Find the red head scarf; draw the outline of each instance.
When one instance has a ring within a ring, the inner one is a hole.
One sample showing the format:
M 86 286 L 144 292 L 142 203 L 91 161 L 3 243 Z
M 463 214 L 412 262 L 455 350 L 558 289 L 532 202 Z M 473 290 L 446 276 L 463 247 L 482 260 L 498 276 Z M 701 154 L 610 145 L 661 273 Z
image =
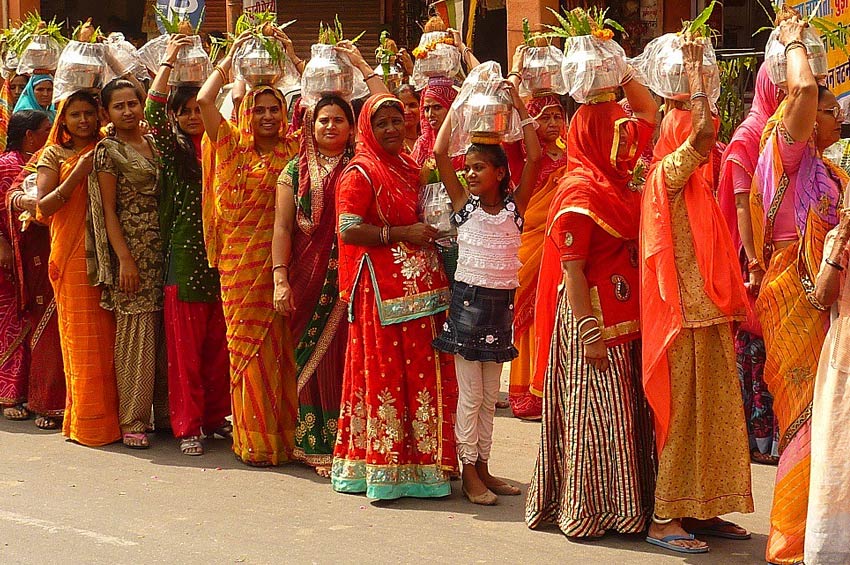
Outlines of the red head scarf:
M 420 167 L 432 156 L 437 133 L 431 126 L 425 115 L 424 106 L 426 97 L 437 101 L 448 110 L 456 98 L 458 94 L 454 87 L 452 80 L 447 78 L 432 78 L 420 97 L 420 121 L 421 135 L 417 140 L 411 153 L 413 158 Z
M 660 454 L 667 438 L 670 418 L 670 378 L 667 351 L 682 328 L 683 320 L 680 299 L 678 274 L 674 255 L 670 203 L 661 160 L 681 146 L 689 136 L 692 128 L 690 111 L 674 109 L 665 116 L 654 154 L 654 162 L 644 190 L 641 219 L 641 319 L 642 323 L 644 388 L 655 417 L 657 446 Z M 691 230 L 694 235 L 695 258 L 704 280 L 704 291 L 724 315 L 737 317 L 746 314 L 748 304 L 733 245 L 720 210 L 713 196 L 714 178 L 711 159 L 695 171 L 683 189 Z
M 564 108 L 557 96 L 550 94 L 544 96 L 531 98 L 526 105 L 527 109 L 528 115 L 536 119 L 540 117 L 544 110 L 553 107 L 557 107 L 564 111 Z

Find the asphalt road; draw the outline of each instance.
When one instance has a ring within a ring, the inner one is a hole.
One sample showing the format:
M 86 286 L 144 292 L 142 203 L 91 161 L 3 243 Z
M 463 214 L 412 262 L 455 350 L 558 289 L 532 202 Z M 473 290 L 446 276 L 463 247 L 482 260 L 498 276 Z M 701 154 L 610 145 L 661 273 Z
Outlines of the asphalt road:
M 466 563 L 724 563 L 763 563 L 775 468 L 755 465 L 753 471 L 756 514 L 729 517 L 754 532 L 750 541 L 712 540 L 709 555 L 675 556 L 645 543 L 640 536 L 609 535 L 599 541 L 579 543 L 568 540 L 554 527 L 532 532 L 524 525 L 524 497 L 502 497 L 497 507 L 475 507 L 463 498 L 457 481 L 449 499 L 371 502 L 361 496 L 334 494 L 327 481 L 297 463 L 273 469 L 251 469 L 237 463 L 224 440 L 209 442 L 205 457 L 182 457 L 173 438 L 154 437 L 151 450 L 133 452 L 117 444 L 101 449 L 86 448 L 63 441 L 59 434 L 39 431 L 32 422 L 0 422 L 0 563 L 67 564 L 212 563 L 408 563 L 428 561 Z M 512 419 L 506 410 L 498 411 L 491 470 L 522 486 L 527 486 L 536 456 L 540 425 Z

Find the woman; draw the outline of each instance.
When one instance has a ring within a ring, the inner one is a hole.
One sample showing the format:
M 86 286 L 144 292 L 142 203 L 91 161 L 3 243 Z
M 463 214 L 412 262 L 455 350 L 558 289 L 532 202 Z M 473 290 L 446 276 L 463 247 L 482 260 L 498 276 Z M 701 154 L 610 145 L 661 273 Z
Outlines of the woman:
M 718 200 L 737 248 L 742 251 L 742 270 L 747 280 L 751 303 L 758 293 L 764 274 L 758 264 L 754 245 L 749 200 L 753 174 L 758 160 L 760 139 L 767 121 L 774 113 L 784 95 L 780 89 L 770 81 L 766 65 L 762 65 L 757 75 L 754 100 L 748 116 L 737 128 L 722 157 Z M 736 352 L 739 376 L 743 387 L 745 417 L 747 421 L 750 451 L 753 462 L 777 463 L 778 430 L 772 408 L 773 398 L 763 379 L 765 349 L 758 320 L 751 316 L 746 325 L 739 329 L 736 335 Z
M 428 163 L 431 170 L 435 169 L 433 162 L 433 148 L 436 140 L 436 136 L 447 116 L 450 108 L 458 93 L 451 79 L 442 79 L 438 77 L 430 79 L 428 85 L 420 96 L 420 105 L 419 116 L 421 133 L 410 154 L 413 159 L 420 167 Z M 457 161 L 457 169 L 462 168 L 462 159 Z
M 543 394 L 543 425 L 539 454 L 526 503 L 526 522 L 531 529 L 545 522 L 555 522 L 568 537 L 599 538 L 610 528 L 624 534 L 644 531 L 651 514 L 655 467 L 651 414 L 641 388 L 639 309 L 639 275 L 636 261 L 640 208 L 640 189 L 632 184 L 632 170 L 652 137 L 657 106 L 647 88 L 630 79 L 623 87 L 636 116 L 630 119 L 620 105 L 613 100 L 580 106 L 568 133 L 569 174 L 559 179 L 542 239 L 543 250 L 536 304 L 537 372 L 533 388 Z
M 509 394 L 509 400 L 514 416 L 521 419 L 540 420 L 542 412 L 542 398 L 531 392 L 534 362 L 536 355 L 534 317 L 538 278 L 548 211 L 559 182 L 567 171 L 567 154 L 563 139 L 566 121 L 565 109 L 555 95 L 532 98 L 527 104 L 528 112 L 538 123 L 537 135 L 543 149 L 543 155 L 537 179 L 536 188 L 525 212 L 520 257 L 522 264 L 519 274 L 520 287 L 516 291 L 515 301 L 514 342 L 520 356 L 511 363 Z M 512 75 L 511 80 L 517 81 L 516 75 Z
M 403 108 L 399 100 L 387 94 L 369 97 L 359 118 L 357 152 L 341 178 L 337 196 L 340 248 L 339 281 L 341 299 L 348 304 L 349 329 L 343 381 L 341 411 L 331 477 L 336 492 L 363 493 L 373 499 L 393 499 L 401 497 L 441 497 L 451 494 L 448 474 L 458 471 L 452 418 L 457 396 L 452 359 L 430 347 L 450 301 L 448 283 L 433 245 L 436 229 L 418 221 L 419 168 L 403 150 Z
M 276 180 L 295 151 L 295 146 L 285 136 L 287 124 L 284 99 L 278 90 L 270 87 L 260 87 L 249 92 L 240 104 L 238 124 L 232 124 L 221 115 L 215 104 L 216 98 L 232 66 L 232 54 L 251 36 L 243 35 L 238 38 L 199 91 L 197 98 L 206 132 L 213 149 L 216 163 L 211 197 L 204 200 L 205 217 L 212 219 L 206 242 L 210 264 L 219 269 L 230 360 L 230 384 L 233 419 L 233 451 L 238 459 L 248 465 L 266 467 L 288 461 L 293 455 L 297 411 L 292 340 L 282 317 L 275 312 L 273 304 L 273 267 L 271 245 L 273 234 Z
M 642 201 L 640 265 L 643 378 L 645 394 L 653 410 L 659 458 L 653 517 L 645 541 L 678 553 L 706 553 L 709 546 L 694 535 L 749 539 L 749 532 L 717 517 L 725 513 L 753 511 L 746 430 L 735 363 L 732 322 L 744 319 L 748 305 L 731 239 L 715 198 L 711 154 L 717 134 L 703 80 L 703 45 L 686 38 L 682 51 L 691 94 L 691 110 L 671 109 L 664 118 Z
M 53 77 L 50 75 L 45 75 L 35 74 L 30 78 L 23 92 L 14 107 L 15 112 L 22 110 L 39 110 L 47 113 L 50 118 L 51 122 L 55 119 L 56 113 L 55 107 L 52 102 L 53 94 Z
M 129 81 L 119 79 L 109 83 L 101 92 L 102 104 L 115 132 L 98 143 L 94 158 L 94 175 L 89 191 L 96 281 L 105 288 L 100 306 L 115 313 L 116 331 L 114 354 L 119 397 L 119 421 L 124 445 L 133 449 L 149 448 L 148 430 L 153 405 L 156 427 L 161 430 L 168 427 L 164 344 L 161 336 L 164 270 L 158 211 L 160 188 L 156 154 L 151 137 L 142 133 L 144 95 Z
M 99 138 L 98 101 L 92 94 L 80 90 L 63 101 L 52 128 L 48 142 L 39 159 L 37 167 L 38 211 L 41 217 L 49 218 L 51 241 L 48 269 L 55 296 L 66 379 L 67 395 L 63 424 L 63 435 L 72 441 L 89 446 L 101 446 L 118 440 L 121 436 L 118 420 L 118 398 L 112 352 L 115 338 L 115 321 L 112 313 L 100 307 L 101 289 L 90 285 L 87 268 L 86 231 L 86 218 L 88 206 L 88 177 L 92 170 L 94 149 Z
M 0 157 L 0 233 L 0 403 L 3 409 L 3 416 L 10 420 L 26 420 L 31 413 L 23 406 L 27 399 L 28 366 L 26 337 L 32 329 L 19 310 L 20 281 L 16 280 L 17 273 L 14 249 L 14 238 L 16 234 L 12 232 L 11 215 L 7 205 L 11 185 L 23 168 L 29 158 L 45 144 L 50 127 L 49 121 L 44 113 L 32 110 L 25 110 L 12 115 L 9 124 L 7 149 Z
M 405 151 L 411 153 L 420 134 L 420 95 L 410 84 L 403 84 L 394 91 L 394 95 L 403 103 L 404 107 L 405 129 Z
M 847 244 L 850 239 L 850 210 L 843 208 L 840 214 L 840 224 L 827 235 L 823 259 L 815 286 L 815 296 L 822 305 L 836 305 L 837 318 L 832 323 L 820 357 L 814 392 L 812 411 L 811 475 L 805 538 L 805 563 L 812 565 L 844 563 L 850 562 L 850 534 L 846 528 L 850 506 L 850 468 L 845 457 L 850 446 L 850 428 L 846 425 L 850 419 L 850 365 L 847 353 L 850 349 L 845 331 L 850 325 L 850 288 L 846 282 L 845 271 L 850 264 Z
M 816 82 L 800 40 L 804 24 L 795 18 L 780 23 L 780 39 L 787 47 L 788 95 L 765 128 L 765 143 L 754 175 L 751 208 L 756 257 L 765 274 L 755 307 L 763 329 L 767 355 L 764 370 L 765 383 L 774 395 L 774 410 L 780 430 L 780 453 L 766 557 L 772 563 L 795 563 L 803 560 L 810 469 L 811 409 L 819 357 L 829 325 L 829 308 L 818 302 L 813 292 L 815 278 L 822 258 L 825 234 L 838 223 L 838 210 L 848 178 L 842 170 L 822 157 L 822 152 L 839 138 L 842 112 L 834 95 Z
M 218 271 L 208 266 L 203 236 L 200 148 L 204 130 L 195 87 L 181 86 L 170 92 L 168 81 L 181 47 L 192 44 L 190 38 L 175 33 L 169 40 L 165 58 L 148 92 L 145 114 L 158 155 L 162 185 L 159 213 L 165 260 L 164 317 L 168 358 L 168 382 L 170 423 L 184 455 L 196 456 L 205 453 L 201 435 L 232 437 L 232 428 L 225 418 L 230 414 L 229 367 L 226 339 L 226 326 L 221 301 Z
M 11 77 L 5 80 L 1 79 L 2 83 L 2 87 L 0 87 L 0 151 L 5 150 L 6 146 L 6 140 L 9 120 L 13 111 L 29 80 L 28 75 L 20 75 L 13 73 Z

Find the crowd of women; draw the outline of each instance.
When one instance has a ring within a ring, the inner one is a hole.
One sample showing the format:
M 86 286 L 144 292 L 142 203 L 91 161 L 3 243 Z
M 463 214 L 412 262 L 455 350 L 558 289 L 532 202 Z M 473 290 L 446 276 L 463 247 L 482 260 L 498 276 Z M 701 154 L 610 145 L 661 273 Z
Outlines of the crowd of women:
M 432 80 L 421 93 L 406 85 L 392 95 L 353 44 L 337 45 L 363 75 L 372 95 L 353 104 L 334 95 L 291 107 L 275 87 L 233 88 L 234 112 L 222 116 L 219 94 L 229 81 L 240 36 L 201 87 L 169 87 L 169 77 L 187 37 L 175 34 L 148 89 L 131 75 L 111 81 L 98 93 L 76 91 L 53 109 L 51 75 L 12 76 L 3 85 L 0 221 L 0 401 L 7 419 L 28 419 L 81 445 L 147 448 L 151 431 L 172 431 L 185 455 L 202 455 L 208 438 L 229 438 L 239 461 L 261 467 L 297 460 L 312 466 L 338 490 L 379 499 L 449 496 L 451 479 L 461 477 L 463 494 L 474 504 L 490 505 L 521 490 L 489 473 L 502 364 L 511 361 L 510 406 L 518 417 L 543 420 L 539 453 L 525 504 L 529 528 L 552 521 L 570 538 L 599 538 L 609 531 L 646 534 L 646 542 L 680 553 L 708 552 L 703 535 L 748 540 L 750 533 L 720 516 L 753 511 L 750 456 L 770 456 L 778 439 L 779 461 L 766 559 L 773 563 L 841 563 L 849 561 L 850 469 L 842 455 L 850 446 L 847 335 L 850 289 L 844 283 L 850 237 L 850 213 L 841 206 L 849 175 L 822 155 L 838 138 L 843 115 L 834 95 L 815 81 L 801 39 L 804 23 L 792 18 L 779 26 L 787 57 L 788 85 L 781 90 L 760 70 L 751 112 L 721 156 L 702 66 L 703 46 L 686 40 L 682 51 L 691 94 L 689 103 L 666 102 L 661 121 L 657 101 L 630 69 L 622 78 L 621 98 L 607 93 L 578 108 L 567 127 L 565 107 L 556 95 L 520 99 L 522 46 L 505 83 L 521 121 L 523 140 L 513 144 L 473 143 L 462 157 L 449 156 L 456 88 L 452 81 Z M 441 182 L 451 202 L 456 237 L 446 237 L 419 217 L 420 192 Z M 275 36 L 300 72 L 305 64 L 279 29 Z M 479 63 L 457 34 L 455 41 L 469 70 Z M 743 366 L 746 416 L 738 373 Z

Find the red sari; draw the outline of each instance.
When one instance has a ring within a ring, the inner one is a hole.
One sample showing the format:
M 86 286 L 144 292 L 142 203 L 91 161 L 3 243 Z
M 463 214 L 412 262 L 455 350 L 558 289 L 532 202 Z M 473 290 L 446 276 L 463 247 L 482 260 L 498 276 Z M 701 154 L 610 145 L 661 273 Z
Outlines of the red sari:
M 420 248 L 408 244 L 368 247 L 348 244 L 340 239 L 340 295 L 348 303 L 349 329 L 338 434 L 332 469 L 332 485 L 337 492 L 366 493 L 369 498 L 438 497 L 451 494 L 448 473 L 458 470 L 453 425 L 457 391 L 452 357 L 435 351 L 430 345 L 443 321 L 450 297 L 446 278 L 434 247 Z M 372 131 L 371 118 L 382 104 L 401 104 L 390 95 L 375 95 L 368 100 L 359 117 L 357 153 L 341 178 L 337 199 L 340 232 L 356 223 L 397 226 L 417 223 L 418 167 L 405 153 L 394 157 L 381 148 Z

